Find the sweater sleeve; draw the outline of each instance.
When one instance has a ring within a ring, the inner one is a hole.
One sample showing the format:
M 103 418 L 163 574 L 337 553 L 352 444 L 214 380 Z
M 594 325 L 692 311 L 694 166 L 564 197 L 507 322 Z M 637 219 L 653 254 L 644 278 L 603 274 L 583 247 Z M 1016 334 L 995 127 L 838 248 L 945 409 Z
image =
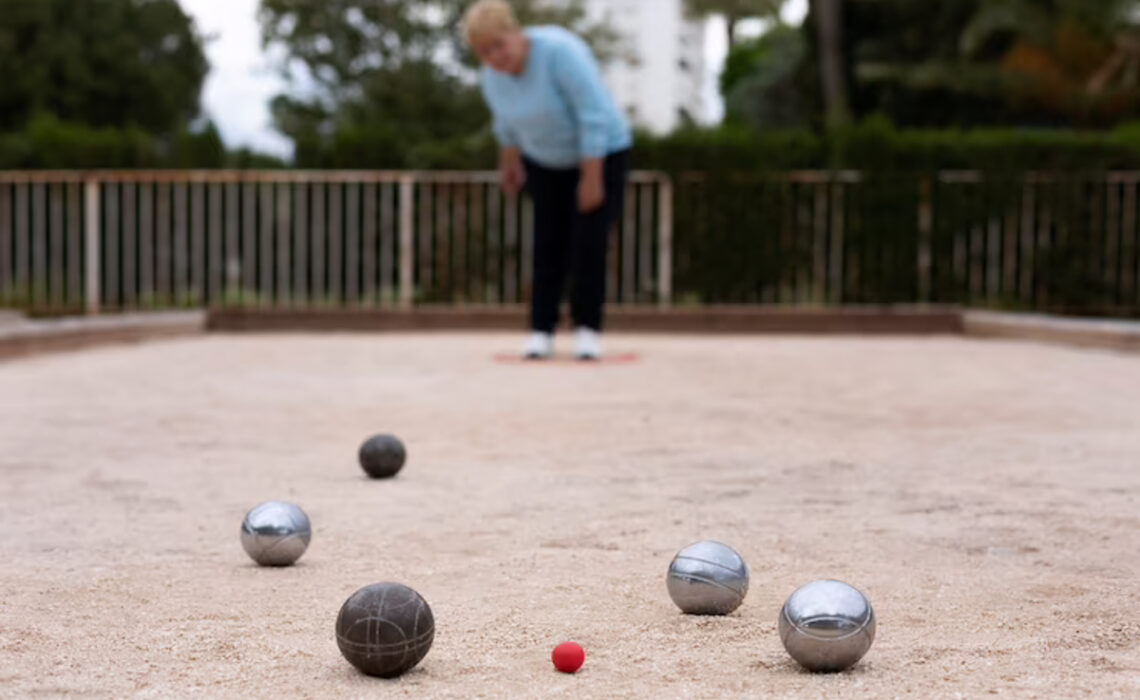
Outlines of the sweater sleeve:
M 518 140 L 513 131 L 497 114 L 493 119 L 492 130 L 500 146 L 517 148 L 519 144 Z
M 492 114 L 492 131 L 498 143 L 503 147 L 519 147 L 519 142 L 517 136 L 495 106 L 495 101 L 491 90 L 485 78 L 481 82 L 481 89 L 485 102 Z
M 567 102 L 574 116 L 578 131 L 578 145 L 579 155 L 583 160 L 606 157 L 609 96 L 598 65 L 589 48 L 583 43 L 568 43 L 558 46 L 552 57 L 552 74 L 557 85 Z

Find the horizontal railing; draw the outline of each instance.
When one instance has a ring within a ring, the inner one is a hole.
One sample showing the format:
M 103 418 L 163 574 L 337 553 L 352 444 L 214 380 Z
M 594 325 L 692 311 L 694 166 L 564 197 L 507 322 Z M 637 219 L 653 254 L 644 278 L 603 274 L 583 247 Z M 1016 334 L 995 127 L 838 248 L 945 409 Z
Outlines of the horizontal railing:
M 846 304 L 927 303 L 1133 315 L 1140 313 L 1140 172 L 995 174 L 970 171 L 903 174 L 806 171 L 751 174 L 686 173 L 676 178 L 675 193 L 674 293 L 676 300 L 693 303 Z
M 83 173 L 45 172 L 0 172 L 0 304 L 45 311 L 88 311 L 210 306 L 409 306 L 419 303 L 515 304 L 529 297 L 532 208 L 528 198 L 504 194 L 494 172 L 135 171 Z M 634 172 L 629 179 L 626 213 L 615 227 L 607 273 L 609 301 L 617 303 L 665 303 L 670 297 L 670 180 L 657 173 Z
M 518 304 L 530 297 L 533 212 L 528 198 L 504 195 L 493 172 L 314 171 L 181 171 L 65 172 L 0 172 L 0 305 L 56 313 L 213 306 L 274 307 L 409 307 L 419 304 Z M 798 171 L 768 173 L 634 173 L 627 192 L 627 207 L 611 238 L 606 292 L 611 303 L 642 305 L 715 303 L 840 304 L 925 303 L 1140 315 L 1140 172 L 995 174 L 967 171 L 889 175 L 848 171 Z

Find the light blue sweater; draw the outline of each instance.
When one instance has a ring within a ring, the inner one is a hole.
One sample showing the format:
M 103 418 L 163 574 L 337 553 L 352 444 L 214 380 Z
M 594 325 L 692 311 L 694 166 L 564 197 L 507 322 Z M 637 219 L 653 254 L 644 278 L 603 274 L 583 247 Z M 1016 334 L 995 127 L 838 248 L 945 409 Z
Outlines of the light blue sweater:
M 530 40 L 530 53 L 523 73 L 516 76 L 484 67 L 480 75 L 483 93 L 494 117 L 494 132 L 501 145 L 518 147 L 525 156 L 548 168 L 573 168 L 585 159 L 602 157 L 629 148 L 632 142 L 630 127 L 604 84 L 597 62 L 587 44 L 572 32 L 559 27 L 529 27 L 524 31 Z

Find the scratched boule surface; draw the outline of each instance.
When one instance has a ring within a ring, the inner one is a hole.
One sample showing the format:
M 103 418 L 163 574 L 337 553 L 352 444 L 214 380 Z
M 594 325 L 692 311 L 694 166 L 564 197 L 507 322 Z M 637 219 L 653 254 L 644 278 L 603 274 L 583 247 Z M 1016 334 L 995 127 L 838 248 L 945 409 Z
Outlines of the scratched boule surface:
M 519 341 L 511 335 L 214 336 L 0 362 L 0 696 L 452 697 L 986 697 L 1136 697 L 1140 686 L 1140 356 L 957 338 L 611 337 L 611 351 L 640 353 L 640 362 L 606 366 L 527 366 L 493 361 Z M 364 678 L 340 657 L 333 634 L 337 611 L 353 590 L 382 580 L 409 584 L 430 603 L 437 624 L 434 646 L 422 664 L 397 682 Z M 775 629 L 782 600 L 802 583 L 824 577 L 843 579 L 869 594 L 878 616 L 878 638 L 865 660 L 845 675 L 811 676 L 787 661 Z M 749 597 L 733 615 L 721 619 L 681 616 L 667 595 L 664 574 L 675 551 L 701 538 L 729 542 L 752 567 Z M 269 498 L 295 501 L 312 518 L 313 542 L 296 567 L 260 569 L 241 550 L 238 528 L 247 509 Z M 359 443 L 376 432 L 393 432 L 408 444 L 408 464 L 395 481 L 369 482 L 355 461 Z M 566 639 L 582 643 L 588 660 L 576 677 L 553 672 L 549 651 Z

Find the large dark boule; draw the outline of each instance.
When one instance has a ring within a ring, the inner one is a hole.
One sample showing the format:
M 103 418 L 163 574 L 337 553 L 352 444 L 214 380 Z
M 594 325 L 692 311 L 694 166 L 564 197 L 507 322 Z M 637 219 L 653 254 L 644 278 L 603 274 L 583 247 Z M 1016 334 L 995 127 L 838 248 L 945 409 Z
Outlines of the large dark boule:
M 407 454 L 404 444 L 395 436 L 387 434 L 380 434 L 371 437 L 362 444 L 358 453 L 359 463 L 366 473 L 373 479 L 382 479 L 394 477 L 404 466 Z
M 393 678 L 402 675 L 420 663 L 429 651 L 434 639 L 434 617 L 428 604 L 415 590 L 397 583 L 377 583 L 360 589 L 347 599 L 341 608 L 336 621 L 336 640 L 342 655 L 354 666 L 365 674 L 383 678 Z

